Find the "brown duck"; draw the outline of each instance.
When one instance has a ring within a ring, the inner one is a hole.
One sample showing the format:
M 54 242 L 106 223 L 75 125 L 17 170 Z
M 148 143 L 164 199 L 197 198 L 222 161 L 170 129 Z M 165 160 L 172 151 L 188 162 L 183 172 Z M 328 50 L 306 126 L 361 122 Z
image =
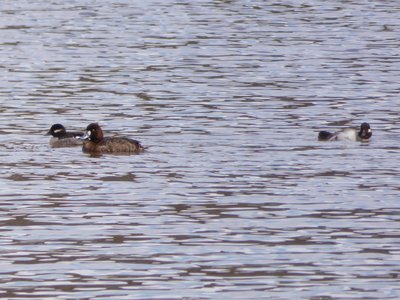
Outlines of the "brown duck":
M 104 153 L 115 154 L 137 154 L 144 151 L 144 149 L 139 141 L 131 139 L 124 137 L 104 137 L 103 132 L 100 126 L 96 123 L 92 123 L 87 126 L 86 131 L 86 135 L 82 139 L 84 140 L 82 150 L 86 153 L 100 154 Z

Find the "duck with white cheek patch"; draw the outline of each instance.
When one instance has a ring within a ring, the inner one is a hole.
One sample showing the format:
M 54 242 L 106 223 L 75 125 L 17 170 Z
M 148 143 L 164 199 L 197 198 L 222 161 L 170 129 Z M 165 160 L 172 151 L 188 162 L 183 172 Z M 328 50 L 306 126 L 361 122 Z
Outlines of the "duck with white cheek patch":
M 138 154 L 144 151 L 144 147 L 140 143 L 139 141 L 135 140 L 125 137 L 104 137 L 103 132 L 100 126 L 96 123 L 92 123 L 87 126 L 86 131 L 86 135 L 82 139 L 84 140 L 82 149 L 84 153 L 101 154 L 105 153 L 112 154 Z
M 45 135 L 49 135 L 53 136 L 50 139 L 49 143 L 52 148 L 69 147 L 82 145 L 84 143 L 83 142 L 80 138 L 84 136 L 84 132 L 79 132 L 73 131 L 75 132 L 66 131 L 65 127 L 61 124 L 53 124 L 49 130 Z
M 351 141 L 368 142 L 372 135 L 372 129 L 371 129 L 369 124 L 367 123 L 362 123 L 359 129 L 353 128 L 347 128 L 343 130 L 335 132 L 336 133 L 331 133 L 327 131 L 320 131 L 318 135 L 318 140 L 321 141 Z

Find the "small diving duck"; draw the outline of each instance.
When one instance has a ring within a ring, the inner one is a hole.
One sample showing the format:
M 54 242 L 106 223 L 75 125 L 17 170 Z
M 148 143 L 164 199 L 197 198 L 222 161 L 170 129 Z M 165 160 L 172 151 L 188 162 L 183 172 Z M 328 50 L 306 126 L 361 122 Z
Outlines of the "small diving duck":
M 86 131 L 86 135 L 82 139 L 84 140 L 82 149 L 84 153 L 100 154 L 104 153 L 113 154 L 137 154 L 144 151 L 144 149 L 140 142 L 135 140 L 124 137 L 104 137 L 103 132 L 100 126 L 96 123 L 92 123 L 87 126 Z
M 333 133 L 331 133 L 327 131 L 320 131 L 318 135 L 318 140 L 321 141 L 357 141 L 364 142 L 368 141 L 371 137 L 372 135 L 372 131 L 369 124 L 364 122 L 365 123 L 362 123 L 359 130 L 354 128 L 347 128 L 343 130 Z
M 83 143 L 81 139 L 78 138 L 83 137 L 84 133 L 82 132 L 67 132 L 65 128 L 62 124 L 53 124 L 49 130 L 45 135 L 49 135 L 53 136 L 50 139 L 49 143 L 52 148 L 69 147 L 82 145 Z

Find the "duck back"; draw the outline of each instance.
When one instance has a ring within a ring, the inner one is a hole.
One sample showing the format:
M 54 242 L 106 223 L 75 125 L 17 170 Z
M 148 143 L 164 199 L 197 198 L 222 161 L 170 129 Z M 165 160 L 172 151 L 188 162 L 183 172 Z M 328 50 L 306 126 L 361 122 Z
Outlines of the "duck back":
M 87 153 L 128 153 L 126 154 L 135 153 L 139 153 L 144 151 L 144 149 L 141 145 L 139 141 L 123 137 L 105 137 L 100 142 L 96 143 L 92 141 L 85 141 L 83 145 L 83 151 Z
M 69 147 L 78 146 L 83 144 L 83 141 L 73 136 L 74 137 L 70 137 L 60 138 L 52 137 L 49 142 L 50 146 L 53 148 Z
M 342 131 L 335 133 L 335 140 L 344 141 L 359 141 L 360 139 L 357 133 L 356 129 L 348 128 Z

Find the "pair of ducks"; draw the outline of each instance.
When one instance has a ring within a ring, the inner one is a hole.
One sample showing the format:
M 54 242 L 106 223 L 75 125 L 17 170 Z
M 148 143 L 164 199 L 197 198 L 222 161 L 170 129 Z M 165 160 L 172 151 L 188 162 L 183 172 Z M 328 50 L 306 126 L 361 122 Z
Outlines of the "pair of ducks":
M 123 137 L 104 137 L 101 127 L 96 123 L 92 123 L 87 126 L 85 133 L 79 132 L 67 132 L 64 126 L 60 124 L 56 124 L 52 125 L 47 134 L 52 136 L 49 143 L 52 148 L 82 145 L 83 152 L 95 154 L 110 153 L 110 154 L 114 153 L 137 154 L 145 150 L 139 141 Z

